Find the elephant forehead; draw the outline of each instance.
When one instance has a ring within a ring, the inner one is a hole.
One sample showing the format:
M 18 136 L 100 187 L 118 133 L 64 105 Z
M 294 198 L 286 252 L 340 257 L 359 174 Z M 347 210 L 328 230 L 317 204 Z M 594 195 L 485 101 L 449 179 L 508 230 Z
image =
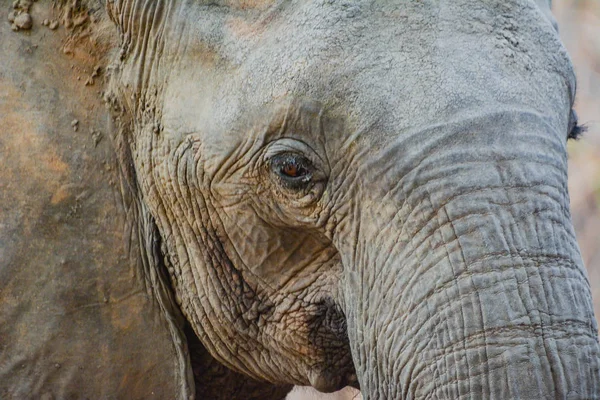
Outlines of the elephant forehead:
M 189 24 L 186 45 L 173 46 L 187 50 L 177 55 L 177 66 L 172 68 L 163 116 L 168 124 L 177 124 L 181 130 L 190 132 L 210 129 L 222 133 L 267 107 L 280 106 L 291 98 L 308 98 L 320 101 L 333 114 L 339 114 L 351 121 L 355 131 L 367 130 L 377 123 L 383 131 L 390 132 L 446 120 L 462 110 L 497 106 L 503 104 L 526 107 L 542 113 L 563 115 L 570 101 L 568 88 L 574 87 L 571 66 L 552 26 L 536 6 L 528 2 L 487 2 L 476 7 L 469 1 L 427 3 L 423 2 L 356 2 L 314 2 L 288 3 L 257 12 L 222 12 L 203 7 L 201 17 L 213 23 Z

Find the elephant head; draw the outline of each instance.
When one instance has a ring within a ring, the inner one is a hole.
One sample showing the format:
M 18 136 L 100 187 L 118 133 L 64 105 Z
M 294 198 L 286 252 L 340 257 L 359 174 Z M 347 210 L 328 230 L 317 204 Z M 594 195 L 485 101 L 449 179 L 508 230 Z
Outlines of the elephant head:
M 589 286 L 570 219 L 567 180 L 566 140 L 578 132 L 574 113 L 575 79 L 571 63 L 545 6 L 531 0 L 375 1 L 286 1 L 252 0 L 186 1 L 114 0 L 106 4 L 119 31 L 121 50 L 116 57 L 107 98 L 115 111 L 118 147 L 145 217 L 155 228 L 177 302 L 196 335 L 213 356 L 227 367 L 260 380 L 313 386 L 322 391 L 335 391 L 346 385 L 359 385 L 366 398 L 596 398 L 600 393 L 600 351 Z

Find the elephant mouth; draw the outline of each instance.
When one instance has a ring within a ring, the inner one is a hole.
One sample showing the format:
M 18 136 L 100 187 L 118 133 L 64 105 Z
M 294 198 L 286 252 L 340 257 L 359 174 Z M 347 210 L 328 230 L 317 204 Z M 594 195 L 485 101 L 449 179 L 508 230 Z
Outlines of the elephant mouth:
M 358 388 L 358 380 L 352 357 L 348 335 L 346 317 L 339 305 L 330 297 L 325 297 L 313 305 L 313 309 L 306 321 L 309 331 L 309 344 L 319 350 L 321 360 L 310 368 L 307 375 L 310 385 L 321 392 L 328 393 L 340 390 L 347 386 Z
M 344 387 L 348 386 L 354 388 L 358 390 L 360 390 L 360 385 L 356 373 L 352 373 L 354 374 L 349 375 L 348 379 L 344 386 Z
M 348 371 L 344 373 L 340 374 L 339 371 L 315 371 L 309 375 L 309 379 L 312 386 L 319 391 L 325 393 L 330 393 L 338 391 L 348 386 L 358 389 L 360 389 L 356 373 L 352 367 L 352 371 Z

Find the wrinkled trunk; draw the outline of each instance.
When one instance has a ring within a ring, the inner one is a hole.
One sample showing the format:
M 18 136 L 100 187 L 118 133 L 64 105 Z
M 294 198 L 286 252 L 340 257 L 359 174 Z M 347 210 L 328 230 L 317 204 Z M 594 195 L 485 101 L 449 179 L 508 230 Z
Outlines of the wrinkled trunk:
M 504 122 L 482 140 L 477 136 L 455 137 L 407 172 L 384 175 L 379 181 L 390 182 L 387 193 L 380 198 L 378 207 L 363 207 L 357 219 L 361 226 L 358 246 L 344 261 L 346 269 L 345 298 L 350 340 L 361 388 L 367 399 L 423 398 L 450 399 L 460 398 L 527 399 L 560 398 L 592 399 L 600 397 L 599 348 L 588 280 L 580 258 L 569 215 L 564 150 L 546 138 L 549 134 L 507 135 Z M 518 128 L 536 129 L 528 122 L 518 121 Z M 499 136 L 508 142 L 504 145 L 494 142 Z M 368 195 L 374 201 L 375 191 L 371 190 Z M 366 228 L 379 220 L 380 226 Z

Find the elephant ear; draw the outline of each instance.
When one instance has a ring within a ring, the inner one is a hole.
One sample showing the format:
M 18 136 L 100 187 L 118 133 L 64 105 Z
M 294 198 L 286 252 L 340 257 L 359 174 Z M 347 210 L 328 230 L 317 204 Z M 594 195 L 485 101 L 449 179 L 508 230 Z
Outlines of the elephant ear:
M 553 15 L 551 10 L 552 6 L 552 0 L 535 0 L 536 3 L 544 15 L 557 31 L 558 31 L 558 25 L 556 20 Z
M 143 211 L 119 180 L 114 153 L 106 126 L 108 115 L 100 99 L 101 84 L 106 68 L 99 43 L 88 42 L 86 46 L 73 46 L 73 32 L 82 32 L 94 17 L 83 10 L 70 10 L 70 35 L 61 27 L 54 31 L 41 22 L 48 18 L 50 23 L 60 18 L 51 10 L 51 2 L 35 2 L 27 12 L 33 17 L 33 27 L 27 32 L 13 32 L 4 14 L 0 20 L 0 232 L 0 399 L 99 398 L 147 399 L 188 398 L 193 396 L 193 380 L 181 318 L 169 291 L 168 283 L 160 270 L 148 267 L 159 254 L 159 243 L 152 220 L 137 220 Z M 12 1 L 0 0 L 0 10 L 9 10 Z

